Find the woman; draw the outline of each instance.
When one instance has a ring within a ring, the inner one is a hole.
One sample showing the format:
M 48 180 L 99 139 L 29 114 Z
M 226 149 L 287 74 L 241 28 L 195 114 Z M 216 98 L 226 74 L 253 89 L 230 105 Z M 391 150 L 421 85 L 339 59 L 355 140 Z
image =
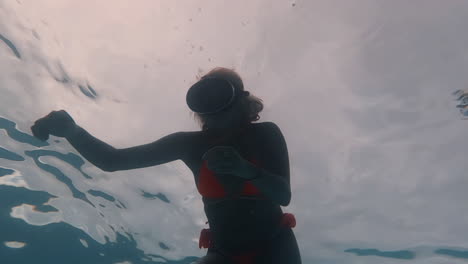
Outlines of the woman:
M 204 207 L 210 228 L 202 230 L 199 247 L 208 247 L 208 254 L 199 260 L 197 264 L 275 264 L 301 264 L 299 249 L 292 228 L 296 224 L 292 214 L 283 214 L 280 206 L 287 206 L 291 199 L 288 152 L 285 140 L 278 126 L 271 122 L 251 123 L 259 119 L 258 113 L 264 108 L 261 101 L 244 90 L 243 83 L 239 75 L 233 71 L 225 68 L 215 68 L 203 77 L 189 89 L 186 98 L 187 103 L 202 127 L 202 131 L 178 132 L 170 134 L 149 144 L 123 149 L 117 149 L 95 138 L 76 124 L 65 111 L 54 111 L 45 117 L 37 120 L 31 128 L 34 136 L 47 141 L 49 134 L 61 137 L 65 137 L 78 152 L 91 163 L 105 171 L 126 170 L 158 165 L 180 159 L 191 169 L 198 190 L 203 197 Z

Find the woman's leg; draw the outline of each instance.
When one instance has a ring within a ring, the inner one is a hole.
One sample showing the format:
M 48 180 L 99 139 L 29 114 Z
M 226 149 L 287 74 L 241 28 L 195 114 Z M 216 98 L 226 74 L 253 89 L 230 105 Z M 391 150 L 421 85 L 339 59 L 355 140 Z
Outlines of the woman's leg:
M 197 261 L 196 264 L 244 264 L 244 262 L 250 264 L 302 264 L 301 258 L 297 242 L 291 227 L 284 230 L 274 238 L 263 245 L 259 245 L 258 250 L 255 250 L 254 254 L 243 254 L 235 256 L 228 256 L 219 252 L 212 248 L 208 249 L 208 254 Z
M 231 260 L 227 258 L 221 254 L 217 252 L 212 249 L 209 249 L 207 255 L 199 259 L 195 264 L 232 264 Z
M 295 237 L 293 232 L 291 228 L 287 228 L 286 230 L 276 237 L 272 239 L 270 243 L 265 247 L 261 254 L 256 259 L 255 264 L 302 264 L 301 258 L 298 245 Z

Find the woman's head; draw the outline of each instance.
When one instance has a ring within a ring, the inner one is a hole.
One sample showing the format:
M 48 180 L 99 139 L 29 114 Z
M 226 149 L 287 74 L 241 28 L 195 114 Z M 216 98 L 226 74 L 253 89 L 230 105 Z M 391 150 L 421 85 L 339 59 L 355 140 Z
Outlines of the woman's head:
M 259 120 L 260 118 L 258 114 L 263 110 L 263 104 L 261 99 L 252 95 L 241 96 L 231 105 L 229 107 L 218 113 L 212 114 L 200 114 L 193 112 L 194 117 L 204 131 L 211 127 L 218 125 L 225 125 L 226 122 L 235 122 L 236 126 L 239 122 L 244 124 Z M 209 78 L 215 78 L 225 80 L 229 82 L 239 91 L 244 91 L 244 86 L 241 77 L 233 70 L 221 67 L 217 67 L 201 77 L 199 81 Z

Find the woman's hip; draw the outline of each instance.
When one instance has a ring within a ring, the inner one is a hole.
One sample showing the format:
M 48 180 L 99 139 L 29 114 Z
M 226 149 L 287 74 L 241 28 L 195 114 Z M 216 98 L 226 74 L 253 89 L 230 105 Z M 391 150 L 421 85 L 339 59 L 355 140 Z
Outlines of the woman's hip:
M 278 263 L 299 264 L 301 263 L 299 250 L 295 236 L 291 228 L 287 227 L 288 228 L 282 228 L 282 230 L 269 239 L 261 241 L 246 241 L 242 247 L 235 248 L 227 246 L 223 247 L 223 246 L 215 243 L 208 249 L 208 255 L 213 254 L 224 257 L 225 259 L 230 261 L 234 264 L 261 264 L 266 263 L 271 264 Z

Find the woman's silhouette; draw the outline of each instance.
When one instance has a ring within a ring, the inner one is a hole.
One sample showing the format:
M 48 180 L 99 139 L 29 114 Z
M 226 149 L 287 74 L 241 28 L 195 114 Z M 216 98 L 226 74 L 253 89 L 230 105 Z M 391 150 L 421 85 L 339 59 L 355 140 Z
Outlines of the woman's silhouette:
M 215 68 L 203 77 L 188 90 L 186 100 L 189 107 L 202 127 L 202 131 L 176 132 L 148 144 L 124 149 L 116 149 L 94 137 L 77 125 L 65 111 L 54 111 L 35 122 L 31 129 L 35 137 L 46 141 L 50 135 L 65 137 L 76 150 L 91 163 L 105 171 L 127 170 L 158 165 L 181 159 L 192 170 L 197 188 L 203 198 L 204 208 L 210 228 L 202 230 L 199 246 L 208 248 L 208 254 L 199 260 L 197 264 L 297 264 L 301 263 L 300 253 L 292 228 L 296 225 L 293 215 L 283 213 L 280 206 L 287 206 L 291 198 L 288 151 L 284 138 L 278 126 L 274 122 L 252 123 L 260 118 L 258 114 L 263 108 L 261 100 L 244 91 L 243 83 L 239 75 L 233 71 L 225 68 Z

